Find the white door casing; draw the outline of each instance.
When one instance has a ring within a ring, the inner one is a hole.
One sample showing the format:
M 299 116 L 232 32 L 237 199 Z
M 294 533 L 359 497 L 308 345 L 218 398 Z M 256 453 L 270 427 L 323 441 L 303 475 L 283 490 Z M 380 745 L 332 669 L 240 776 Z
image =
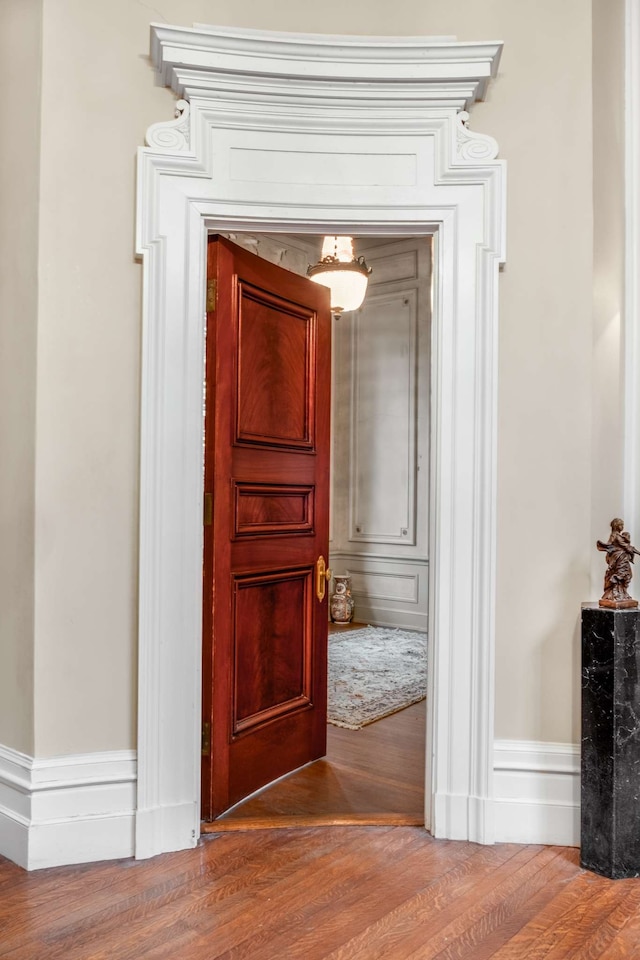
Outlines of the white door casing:
M 498 266 L 504 260 L 505 168 L 494 139 L 468 130 L 466 109 L 482 96 L 499 60 L 501 43 L 460 44 L 420 38 L 323 37 L 204 27 L 190 29 L 152 25 L 152 57 L 162 79 L 180 96 L 175 120 L 152 125 L 138 163 L 137 253 L 143 258 L 138 755 L 136 854 L 139 858 L 195 845 L 199 836 L 202 510 L 202 405 L 206 232 L 211 231 L 434 235 L 436 253 L 432 345 L 429 656 L 427 819 L 435 836 L 492 843 L 496 479 Z

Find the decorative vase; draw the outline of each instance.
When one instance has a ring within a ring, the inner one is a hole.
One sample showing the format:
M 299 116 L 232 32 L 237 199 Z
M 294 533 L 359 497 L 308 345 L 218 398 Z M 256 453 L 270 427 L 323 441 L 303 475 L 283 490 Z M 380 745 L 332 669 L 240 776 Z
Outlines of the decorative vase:
M 330 613 L 332 621 L 336 623 L 349 623 L 352 619 L 354 611 L 355 602 L 351 594 L 351 576 L 347 574 L 340 576 L 334 576 L 335 588 L 330 600 Z

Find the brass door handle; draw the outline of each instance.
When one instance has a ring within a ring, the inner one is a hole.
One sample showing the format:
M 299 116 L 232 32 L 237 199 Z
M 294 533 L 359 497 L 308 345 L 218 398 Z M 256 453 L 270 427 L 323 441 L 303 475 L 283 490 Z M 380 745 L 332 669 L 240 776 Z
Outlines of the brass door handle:
M 321 603 L 324 599 L 326 591 L 326 583 L 332 578 L 332 570 L 326 567 L 326 562 L 323 556 L 320 556 L 317 561 L 316 566 L 316 596 Z

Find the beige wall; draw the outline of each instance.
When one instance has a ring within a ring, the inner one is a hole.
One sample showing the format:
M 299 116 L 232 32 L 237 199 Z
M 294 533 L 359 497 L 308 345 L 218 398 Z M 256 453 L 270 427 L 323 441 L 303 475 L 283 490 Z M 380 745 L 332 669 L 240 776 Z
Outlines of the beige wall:
M 0 743 L 26 753 L 33 753 L 33 619 L 34 597 L 34 489 L 38 225 L 40 117 L 41 0 L 4 0 L 0 8 L 0 129 L 3 133 L 0 161 Z
M 142 143 L 149 118 L 170 112 L 171 96 L 155 86 L 146 57 L 148 22 L 155 15 L 146 7 L 128 2 L 102 4 L 44 0 L 44 26 L 38 410 L 36 656 L 36 750 L 38 755 L 128 748 L 135 744 L 134 696 L 136 669 L 137 535 L 140 330 L 140 269 L 133 256 L 135 148 Z
M 593 265 L 593 350 L 592 543 L 609 535 L 611 518 L 620 515 L 623 498 L 622 460 L 623 456 L 623 407 L 622 318 L 624 302 L 624 239 L 625 229 L 624 190 L 624 44 L 625 0 L 593 0 L 593 30 L 595 39 L 593 57 L 594 254 Z M 605 565 L 602 554 L 592 549 L 592 597 L 602 594 Z
M 475 122 L 496 136 L 509 166 L 507 261 L 501 284 L 500 319 L 498 508 L 498 588 L 496 664 L 496 736 L 503 738 L 567 742 L 579 740 L 579 603 L 590 598 L 592 299 L 592 195 L 591 40 L 590 5 L 582 1 L 557 4 L 511 4 L 501 35 L 506 47 L 501 74 L 485 105 L 476 111 Z
M 579 603 L 589 597 L 591 556 L 592 196 L 591 4 L 585 0 L 541 0 L 533 5 L 504 0 L 398 0 L 393 4 L 336 0 L 314 5 L 265 5 L 263 0 L 155 0 L 152 5 L 122 1 L 45 0 L 40 251 L 40 324 L 38 346 L 38 454 L 36 748 L 40 755 L 133 746 L 135 735 L 136 600 L 141 268 L 133 259 L 134 156 L 149 123 L 172 117 L 172 93 L 156 86 L 147 58 L 150 20 L 189 25 L 195 21 L 292 31 L 455 35 L 462 40 L 505 40 L 500 76 L 491 86 L 487 102 L 473 109 L 472 127 L 496 136 L 509 163 L 508 264 L 501 279 L 497 657 L 497 734 L 502 737 L 567 741 L 577 737 L 576 658 Z

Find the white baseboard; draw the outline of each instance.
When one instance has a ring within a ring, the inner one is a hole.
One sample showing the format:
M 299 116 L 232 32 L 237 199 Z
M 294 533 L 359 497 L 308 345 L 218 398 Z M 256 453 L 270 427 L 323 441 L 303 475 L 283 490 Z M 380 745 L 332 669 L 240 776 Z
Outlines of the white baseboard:
M 167 852 L 185 849 L 185 837 L 192 836 L 189 846 L 194 847 L 198 844 L 199 834 L 197 827 L 199 811 L 193 803 L 183 803 L 149 809 L 141 809 L 137 811 L 135 853 L 136 859 L 144 859 L 156 855 L 158 851 Z
M 571 744 L 505 740 L 497 740 L 494 745 L 495 841 L 573 846 L 580 846 L 580 752 L 578 746 Z
M 431 833 L 436 838 L 471 841 L 476 843 L 489 844 L 494 843 L 493 824 L 493 804 L 490 798 L 483 798 L 464 795 L 437 793 L 433 799 L 431 815 Z
M 0 745 L 0 854 L 28 869 L 134 856 L 136 795 L 136 759 L 134 750 L 36 759 Z M 495 742 L 494 758 L 495 816 L 495 840 L 501 842 L 530 843 L 579 846 L 580 762 L 577 745 L 503 740 Z M 148 856 L 154 845 L 144 843 L 144 836 L 193 819 L 192 803 L 161 811 L 138 812 L 139 856 Z M 440 835 L 467 837 L 470 826 L 469 798 L 436 797 L 435 821 L 441 823 Z M 476 826 L 474 839 L 485 843 L 491 839 Z
M 47 758 L 34 758 L 0 745 L 0 854 L 29 870 L 53 866 L 133 856 L 134 850 L 134 814 L 136 803 L 136 756 L 134 751 L 115 751 Z
M 352 590 L 355 603 L 354 619 L 374 625 L 423 631 L 427 631 L 428 561 L 421 559 L 374 555 L 331 549 L 330 562 L 334 571 L 348 570 L 352 577 Z
M 425 614 L 404 611 L 377 606 L 369 602 L 356 599 L 353 620 L 377 626 L 413 630 L 427 632 L 427 619 Z

